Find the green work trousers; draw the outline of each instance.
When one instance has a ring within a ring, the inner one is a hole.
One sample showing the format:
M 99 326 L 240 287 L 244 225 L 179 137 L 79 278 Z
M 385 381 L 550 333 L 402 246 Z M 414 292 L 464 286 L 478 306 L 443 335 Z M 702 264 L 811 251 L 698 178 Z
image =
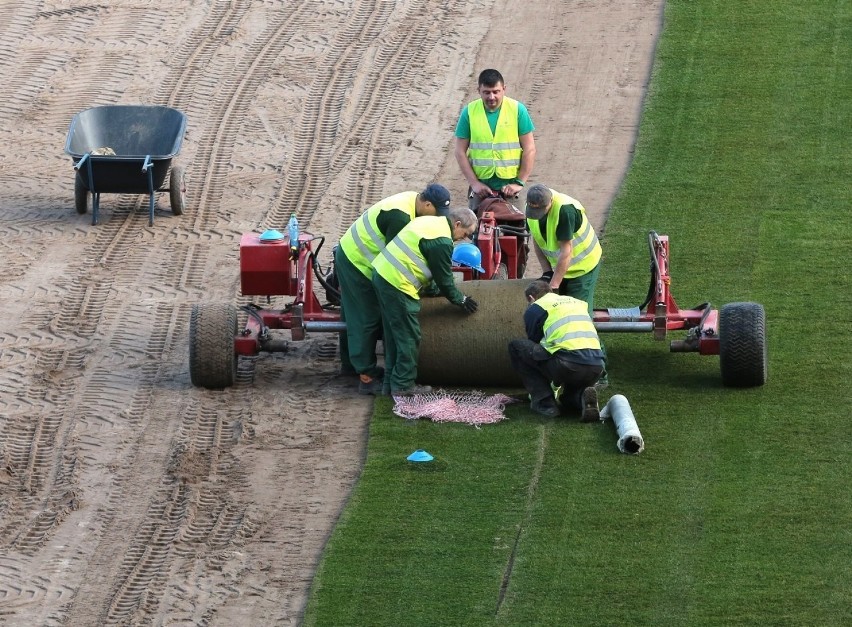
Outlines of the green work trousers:
M 354 266 L 339 246 L 335 252 L 335 272 L 338 278 L 341 295 L 341 320 L 346 322 L 346 331 L 341 333 L 339 345 L 342 369 L 347 370 L 351 367 L 357 374 L 364 374 L 374 377 L 381 375 L 381 369 L 377 366 L 376 345 L 382 334 L 382 317 L 375 291 L 370 280 Z
M 421 334 L 419 315 L 421 308 L 420 300 L 411 297 L 390 284 L 374 271 L 372 281 L 381 309 L 385 358 L 384 392 L 392 394 L 410 389 L 416 382 Z

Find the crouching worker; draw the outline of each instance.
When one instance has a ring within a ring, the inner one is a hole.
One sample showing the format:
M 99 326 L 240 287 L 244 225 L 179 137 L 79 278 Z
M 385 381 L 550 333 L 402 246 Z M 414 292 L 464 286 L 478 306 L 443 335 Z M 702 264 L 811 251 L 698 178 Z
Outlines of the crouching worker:
M 408 223 L 373 261 L 372 281 L 381 312 L 385 354 L 385 369 L 383 393 L 396 395 L 429 392 L 432 388 L 416 384 L 421 333 L 419 314 L 421 308 L 420 293 L 433 282 L 442 296 L 468 313 L 474 313 L 478 306 L 475 300 L 466 296 L 455 286 L 452 274 L 453 242 L 471 236 L 476 229 L 477 219 L 474 213 L 467 208 L 455 208 L 450 210 L 447 216 L 418 217 Z
M 587 302 L 568 296 L 562 296 L 553 292 L 546 281 L 534 281 L 524 290 L 529 305 L 523 316 L 527 338 L 512 340 L 509 344 L 509 353 L 512 366 L 518 372 L 531 399 L 531 410 L 551 418 L 561 413 L 554 396 L 554 388 L 562 388 L 561 405 L 581 411 L 582 422 L 591 422 L 600 419 L 595 384 L 603 369 L 604 360 L 598 335 L 589 314 Z

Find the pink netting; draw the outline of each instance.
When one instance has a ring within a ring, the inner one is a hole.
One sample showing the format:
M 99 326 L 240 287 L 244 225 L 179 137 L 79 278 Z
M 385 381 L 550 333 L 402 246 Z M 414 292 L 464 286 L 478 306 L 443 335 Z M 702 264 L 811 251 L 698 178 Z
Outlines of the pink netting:
M 496 423 L 506 418 L 503 412 L 506 405 L 517 401 L 513 398 L 502 394 L 486 395 L 478 391 L 462 392 L 447 392 L 443 390 L 437 390 L 431 393 L 417 394 L 406 396 L 394 396 L 395 404 L 393 410 L 396 415 L 408 419 L 428 418 L 434 422 L 456 422 L 470 424 L 476 426 Z

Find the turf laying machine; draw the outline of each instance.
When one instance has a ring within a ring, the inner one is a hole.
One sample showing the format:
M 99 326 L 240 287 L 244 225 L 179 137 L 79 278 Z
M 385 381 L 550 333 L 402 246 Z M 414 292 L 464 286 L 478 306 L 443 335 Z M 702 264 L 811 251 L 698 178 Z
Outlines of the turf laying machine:
M 234 384 L 239 356 L 255 356 L 262 352 L 287 352 L 291 342 L 305 339 L 309 333 L 338 333 L 345 330 L 328 273 L 317 260 L 325 239 L 291 228 L 286 235 L 273 230 L 243 235 L 240 242 L 240 274 L 242 297 L 266 297 L 267 308 L 253 302 L 238 308 L 232 304 L 197 304 L 192 307 L 190 323 L 189 364 L 192 384 L 216 390 Z M 420 382 L 440 385 L 466 387 L 520 387 L 520 380 L 509 364 L 507 346 L 509 340 L 524 336 L 522 317 L 527 304 L 523 293 L 530 280 L 521 278 L 527 252 L 520 227 L 500 225 L 491 211 L 481 215 L 476 242 L 483 254 L 481 274 L 466 268 L 455 268 L 463 292 L 479 301 L 479 311 L 469 316 L 442 297 L 422 299 L 421 315 L 422 338 L 418 369 Z M 764 309 L 758 303 L 731 303 L 717 310 L 706 304 L 687 310 L 680 309 L 671 293 L 668 237 L 651 232 L 648 237 L 651 262 L 651 278 L 647 298 L 639 308 L 594 310 L 595 327 L 602 333 L 649 333 L 657 340 L 666 340 L 671 332 L 685 332 L 685 336 L 670 341 L 670 351 L 719 355 L 723 384 L 730 386 L 757 386 L 766 382 L 767 364 Z M 316 292 L 324 289 L 327 302 L 322 304 Z M 276 308 L 271 301 L 283 297 L 286 302 Z

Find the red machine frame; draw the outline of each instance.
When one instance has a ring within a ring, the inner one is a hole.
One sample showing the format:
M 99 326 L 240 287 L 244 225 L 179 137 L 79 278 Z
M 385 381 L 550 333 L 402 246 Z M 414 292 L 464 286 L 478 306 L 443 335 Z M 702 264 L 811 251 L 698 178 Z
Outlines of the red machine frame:
M 238 330 L 236 308 L 232 305 L 194 305 L 190 322 L 190 373 L 193 384 L 211 388 L 227 387 L 235 382 L 237 355 L 252 356 L 262 352 L 280 352 L 288 350 L 288 342 L 270 330 L 289 330 L 292 341 L 304 340 L 307 332 L 343 332 L 346 327 L 336 306 L 321 303 L 314 290 L 314 275 L 328 292 L 330 288 L 316 258 L 325 239 L 306 233 L 299 234 L 297 246 L 290 246 L 289 237 L 267 242 L 255 233 L 243 234 L 240 244 L 241 289 L 244 296 L 292 296 L 293 300 L 281 309 L 266 309 L 253 304 L 242 306 L 248 317 L 243 328 Z M 721 355 L 722 378 L 726 385 L 741 386 L 764 384 L 766 376 L 765 313 L 757 303 L 731 303 L 718 312 L 707 303 L 692 309 L 680 309 L 671 292 L 672 281 L 669 270 L 669 238 L 651 231 L 648 238 L 651 260 L 651 282 L 646 302 L 630 309 L 594 309 L 593 320 L 598 332 L 651 332 L 655 340 L 665 340 L 669 331 L 687 331 L 686 338 L 669 342 L 671 352 L 697 352 L 702 355 Z M 511 278 L 511 268 L 517 268 L 518 246 L 524 244 L 517 230 L 503 231 L 489 212 L 485 212 L 480 221 L 477 243 L 483 252 L 484 278 Z M 472 269 L 456 267 L 466 280 L 480 277 Z M 509 269 L 509 277 L 501 277 L 500 267 Z M 311 247 L 318 240 L 316 253 Z
M 703 355 L 718 355 L 720 351 L 719 344 L 719 312 L 707 304 L 691 309 L 681 310 L 670 291 L 672 281 L 669 271 L 669 237 L 651 232 L 649 237 L 652 265 L 652 280 L 648 298 L 644 304 L 631 310 L 595 309 L 593 319 L 598 332 L 652 332 L 655 340 L 665 340 L 669 331 L 688 330 L 687 339 L 671 341 L 670 348 L 673 352 L 698 352 Z

